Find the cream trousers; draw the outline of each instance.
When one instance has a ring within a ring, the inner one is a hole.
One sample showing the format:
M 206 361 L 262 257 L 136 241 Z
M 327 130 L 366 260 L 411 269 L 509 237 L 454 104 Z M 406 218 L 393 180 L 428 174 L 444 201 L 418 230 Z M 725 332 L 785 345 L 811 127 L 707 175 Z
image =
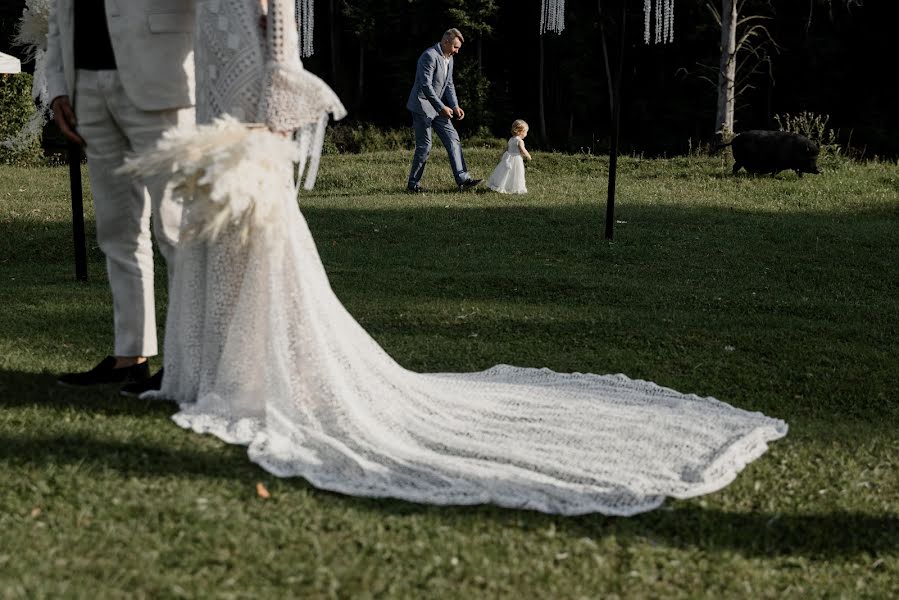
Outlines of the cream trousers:
M 165 176 L 140 181 L 114 173 L 127 155 L 152 148 L 165 130 L 176 125 L 194 121 L 194 108 L 147 111 L 136 108 L 125 92 L 116 70 L 79 70 L 76 75 L 76 88 L 74 100 L 78 131 L 85 141 L 95 213 L 98 245 L 105 254 L 113 302 L 115 342 L 114 347 L 116 356 L 152 356 L 158 353 L 154 291 L 154 268 L 150 226 L 151 220 L 157 244 L 168 265 L 169 275 L 174 264 L 174 247 L 177 242 L 181 216 L 181 203 L 172 198 Z

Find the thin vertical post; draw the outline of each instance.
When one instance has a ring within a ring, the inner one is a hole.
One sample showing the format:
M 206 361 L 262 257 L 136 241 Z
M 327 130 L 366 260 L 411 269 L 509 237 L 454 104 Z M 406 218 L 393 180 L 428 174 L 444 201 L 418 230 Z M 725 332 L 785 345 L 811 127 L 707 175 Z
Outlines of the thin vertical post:
M 69 140 L 67 151 L 68 164 L 69 168 L 72 209 L 72 224 L 75 259 L 75 275 L 77 280 L 87 281 L 87 271 L 86 248 L 81 170 L 81 160 L 82 152 L 80 146 Z
M 621 0 L 621 13 L 619 23 L 619 44 L 618 63 L 613 78 L 611 99 L 612 107 L 612 124 L 608 187 L 604 237 L 608 240 L 613 240 L 615 219 L 614 212 L 615 207 L 619 145 L 621 94 L 621 83 L 623 68 L 623 60 L 625 49 L 625 29 L 627 0 Z

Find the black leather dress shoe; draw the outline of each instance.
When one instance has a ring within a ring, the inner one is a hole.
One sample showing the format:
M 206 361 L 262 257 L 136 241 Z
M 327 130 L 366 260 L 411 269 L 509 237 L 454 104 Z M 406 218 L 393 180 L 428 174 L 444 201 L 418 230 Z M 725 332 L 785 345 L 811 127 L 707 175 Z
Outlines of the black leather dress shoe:
M 483 181 L 483 179 L 469 179 L 462 182 L 459 186 L 459 191 L 464 191 L 475 187 Z
M 420 185 L 417 185 L 413 186 L 408 186 L 405 190 L 409 193 L 425 193 L 426 190 L 421 186 Z
M 161 389 L 163 374 L 163 370 L 161 367 L 153 376 L 143 380 L 127 384 L 121 388 L 120 395 L 131 397 L 138 397 L 143 393 L 149 391 L 157 391 Z
M 91 370 L 84 372 L 62 374 L 57 380 L 58 384 L 65 386 L 80 387 L 117 383 L 125 383 L 141 381 L 149 378 L 149 365 L 146 361 L 142 363 L 120 368 L 115 368 L 116 358 L 112 356 L 108 356 Z

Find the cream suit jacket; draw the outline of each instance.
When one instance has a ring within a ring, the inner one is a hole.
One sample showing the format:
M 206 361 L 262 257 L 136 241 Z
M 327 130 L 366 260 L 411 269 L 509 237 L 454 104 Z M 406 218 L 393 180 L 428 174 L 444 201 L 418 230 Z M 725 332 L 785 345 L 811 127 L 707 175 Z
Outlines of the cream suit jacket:
M 183 108 L 194 106 L 194 67 L 193 50 L 194 0 L 105 0 L 108 27 L 120 79 L 128 97 L 138 109 L 150 111 Z M 56 0 L 50 11 L 46 67 L 50 100 L 66 94 L 75 102 L 74 27 L 74 0 Z

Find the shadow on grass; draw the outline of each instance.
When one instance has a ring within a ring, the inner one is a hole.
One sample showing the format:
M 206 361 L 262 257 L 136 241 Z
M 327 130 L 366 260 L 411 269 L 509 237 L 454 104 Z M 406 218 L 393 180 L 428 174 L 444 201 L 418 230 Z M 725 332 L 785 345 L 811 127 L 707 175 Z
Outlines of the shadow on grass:
M 669 501 L 657 510 L 630 517 L 607 517 L 599 514 L 565 517 L 518 511 L 491 506 L 453 507 L 428 507 L 392 500 L 356 499 L 366 510 L 397 515 L 424 513 L 438 514 L 450 525 L 456 523 L 460 527 L 470 520 L 495 521 L 513 528 L 533 531 L 551 528 L 561 535 L 579 538 L 600 539 L 611 536 L 658 545 L 706 551 L 731 550 L 754 556 L 805 556 L 823 559 L 846 557 L 867 553 L 874 555 L 899 552 L 899 517 L 891 514 L 877 515 L 842 510 L 805 514 L 784 514 L 761 511 L 735 512 L 691 505 L 694 501 Z
M 312 488 L 304 479 L 292 478 L 281 482 L 287 488 L 308 490 L 322 502 L 332 506 L 337 502 L 352 510 L 378 518 L 386 516 L 426 515 L 449 527 L 468 528 L 474 523 L 489 521 L 501 526 L 533 532 L 551 527 L 572 539 L 614 536 L 636 542 L 706 551 L 731 550 L 754 556 L 799 555 L 822 559 L 848 557 L 864 553 L 875 555 L 899 551 L 899 518 L 892 515 L 874 515 L 846 511 L 806 514 L 774 514 L 767 512 L 735 512 L 691 506 L 686 502 L 669 503 L 655 511 L 628 518 L 588 515 L 569 518 L 488 506 L 427 506 L 389 499 L 356 498 Z M 226 479 L 249 489 L 258 481 L 272 478 L 249 462 L 242 447 L 164 448 L 144 443 L 97 439 L 87 435 L 65 435 L 56 437 L 0 435 L 0 464 L 45 468 L 63 465 L 92 465 L 117 472 L 124 477 L 165 477 Z
M 173 406 L 166 403 L 142 401 L 134 398 L 124 397 L 119 394 L 120 385 L 114 384 L 83 389 L 61 386 L 56 383 L 58 374 L 48 373 L 25 373 L 0 370 L 0 410 L 31 407 L 38 407 L 46 411 L 63 411 L 70 410 L 114 416 L 127 416 L 140 417 L 152 414 L 172 414 Z
M 796 329 L 809 353 L 832 359 L 815 367 L 813 382 L 851 371 L 840 335 L 828 314 L 858 325 L 852 336 L 887 351 L 897 329 L 894 266 L 899 260 L 899 247 L 894 243 L 896 208 L 854 213 L 851 219 L 826 213 L 772 213 L 656 206 L 628 207 L 625 202 L 619 209 L 620 225 L 613 245 L 600 240 L 602 212 L 596 207 L 543 207 L 525 206 L 379 210 L 312 208 L 305 211 L 325 264 L 341 297 L 371 314 L 365 325 L 384 329 L 390 326 L 377 312 L 400 297 L 412 307 L 436 300 L 450 303 L 522 299 L 542 304 L 618 306 L 635 310 L 635 330 L 649 331 L 657 313 L 675 320 L 663 323 L 689 346 L 694 340 L 680 332 L 697 323 L 711 323 L 726 340 L 733 320 L 757 310 L 758 338 L 789 311 L 796 313 Z M 450 523 L 487 519 L 514 527 L 520 519 L 533 528 L 552 525 L 574 537 L 618 536 L 698 550 L 730 549 L 752 555 L 799 555 L 832 557 L 899 551 L 898 518 L 843 511 L 803 514 L 742 513 L 696 507 L 693 503 L 670 503 L 667 508 L 626 520 L 591 516 L 566 519 L 489 507 L 427 507 L 395 501 L 355 499 L 319 491 L 322 497 L 377 514 L 434 514 Z M 249 463 L 241 449 L 185 450 L 74 435 L 51 437 L 37 434 L 0 436 L 0 462 L 41 466 L 82 462 L 137 476 L 173 475 L 222 478 L 253 483 L 263 473 Z M 82 392 L 57 388 L 54 375 L 0 371 L 0 410 L 35 406 L 51 410 L 79 410 L 114 415 L 168 415 L 173 406 L 122 399 L 114 391 Z M 15 282 L 4 281 L 11 299 L 38 284 L 47 284 L 46 294 L 65 287 L 57 278 L 70 246 L 70 229 L 65 222 L 0 222 L 0 251 L 11 260 L 26 260 Z M 62 338 L 77 337 L 78 323 L 58 314 L 43 314 L 38 307 L 28 318 Z M 872 393 L 895 389 L 895 372 L 883 357 L 869 381 Z M 792 377 L 802 376 L 807 369 L 773 340 L 767 342 L 773 358 Z M 552 338 L 572 334 L 564 324 L 544 326 Z M 846 394 L 850 404 L 876 400 L 874 393 Z M 826 407 L 828 414 L 843 416 L 847 408 L 835 401 Z M 868 411 L 871 418 L 891 418 L 879 403 Z M 426 322 L 426 326 L 453 336 L 453 328 Z M 308 488 L 302 480 L 291 480 L 285 485 Z M 718 295 L 731 304 L 715 304 Z
M 617 520 L 612 526 L 594 518 L 582 518 L 563 522 L 560 528 L 578 534 L 597 536 L 613 533 L 629 537 L 641 538 L 651 543 L 706 550 L 715 549 L 730 549 L 749 555 L 765 556 L 798 555 L 822 558 L 836 558 L 868 553 L 875 555 L 899 552 L 899 518 L 893 515 L 871 515 L 857 512 L 837 511 L 807 514 L 775 514 L 764 512 L 734 512 L 690 506 L 649 513 L 625 520 Z
M 899 261 L 899 247 L 892 242 L 897 218 L 896 205 L 854 212 L 851 219 L 825 212 L 791 212 L 777 207 L 769 213 L 729 207 L 619 206 L 615 243 L 602 240 L 603 210 L 597 198 L 596 205 L 549 207 L 509 202 L 487 207 L 456 205 L 450 207 L 379 209 L 304 207 L 305 212 L 327 271 L 339 279 L 342 273 L 365 277 L 365 284 L 381 281 L 383 290 L 392 289 L 418 297 L 473 300 L 514 300 L 513 291 L 556 302 L 562 294 L 566 301 L 579 302 L 579 288 L 602 288 L 614 297 L 619 286 L 666 297 L 666 302 L 679 301 L 684 290 L 707 295 L 753 286 L 786 296 L 805 294 L 819 296 L 865 287 L 862 300 L 873 301 L 892 298 L 884 270 Z M 0 264 L 17 271 L 15 281 L 3 281 L 14 294 L 16 286 L 35 284 L 66 285 L 71 273 L 71 230 L 68 222 L 18 220 L 0 221 Z M 101 280 L 102 257 L 90 238 L 93 282 Z

